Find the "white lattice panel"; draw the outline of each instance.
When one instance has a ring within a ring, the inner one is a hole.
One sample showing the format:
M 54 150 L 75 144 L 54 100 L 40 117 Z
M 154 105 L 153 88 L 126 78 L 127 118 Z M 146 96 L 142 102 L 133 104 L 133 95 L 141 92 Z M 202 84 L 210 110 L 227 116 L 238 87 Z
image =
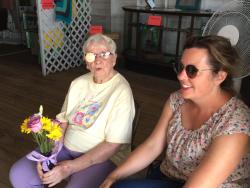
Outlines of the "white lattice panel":
M 91 19 L 90 12 L 90 0 L 72 0 L 72 20 L 70 24 L 65 24 L 64 22 L 55 20 L 55 10 L 53 9 L 43 10 L 41 6 L 40 0 L 37 0 L 39 33 L 40 47 L 42 70 L 44 76 L 50 73 L 53 73 L 59 71 L 66 70 L 70 68 L 79 66 L 83 63 L 82 56 L 82 46 L 84 42 L 88 32 L 90 24 Z

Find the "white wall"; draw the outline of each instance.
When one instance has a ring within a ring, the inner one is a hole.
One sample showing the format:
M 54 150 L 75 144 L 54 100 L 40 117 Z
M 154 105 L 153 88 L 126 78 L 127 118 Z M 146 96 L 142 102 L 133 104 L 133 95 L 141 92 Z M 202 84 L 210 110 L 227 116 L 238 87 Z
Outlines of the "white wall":
M 161 7 L 170 8 L 174 8 L 175 6 L 176 0 L 155 0 L 155 3 L 156 7 Z M 140 6 L 146 6 L 145 0 L 137 0 L 137 5 Z
M 121 48 L 117 50 L 119 51 L 118 52 L 122 50 L 123 46 L 123 39 L 124 21 L 124 12 L 122 8 L 124 6 L 128 6 L 133 5 L 131 6 L 136 6 L 136 0 L 110 0 L 111 2 L 111 32 L 116 32 L 120 34 L 120 37 L 119 44 L 117 44 L 118 48 Z
M 224 4 L 230 1 L 231 0 L 201 0 L 201 9 L 208 9 L 215 10 Z M 176 0 L 155 0 L 156 7 L 165 7 L 165 5 L 168 5 L 167 9 L 168 8 L 174 8 L 176 3 Z M 144 6 L 146 5 L 145 0 L 137 0 L 137 5 L 140 6 Z
M 131 5 L 136 6 L 137 1 L 135 0 L 91 0 L 91 10 L 92 24 L 101 25 L 103 25 L 105 33 L 116 32 L 120 34 L 120 41 L 118 45 L 116 45 L 120 48 L 122 48 L 123 44 L 123 38 L 124 16 L 124 12 L 122 8 L 122 6 L 126 6 Z M 122 49 L 118 49 L 119 52 Z
M 111 13 L 110 0 L 91 0 L 91 15 L 92 19 L 91 24 L 96 25 L 103 25 L 105 33 L 106 32 L 110 32 L 111 28 Z
M 230 2 L 230 0 L 202 0 L 201 3 L 201 9 L 210 9 L 214 11 L 223 6 L 223 4 L 228 3 L 226 2 Z
M 122 8 L 124 6 L 130 6 L 130 5 L 134 6 L 136 5 L 136 1 L 134 0 L 111 0 L 111 31 L 116 32 L 122 31 L 120 30 L 123 29 L 124 17 L 124 12 Z

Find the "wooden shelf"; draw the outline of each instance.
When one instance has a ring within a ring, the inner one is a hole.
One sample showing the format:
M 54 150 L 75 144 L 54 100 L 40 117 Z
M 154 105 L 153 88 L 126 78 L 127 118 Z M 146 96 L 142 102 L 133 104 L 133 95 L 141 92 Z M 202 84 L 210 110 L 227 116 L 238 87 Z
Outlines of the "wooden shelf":
M 186 34 L 186 36 L 194 35 L 194 31 L 195 32 L 200 34 L 202 26 L 194 27 L 194 23 L 195 19 L 202 17 L 206 17 L 208 20 L 212 13 L 213 12 L 203 11 L 198 11 L 170 9 L 159 8 L 149 9 L 142 7 L 130 6 L 126 6 L 122 8 L 125 12 L 124 31 L 124 56 L 127 61 L 132 61 L 134 66 L 136 65 L 139 70 L 140 65 L 142 70 L 148 65 L 150 65 L 150 71 L 153 71 L 154 67 L 159 69 L 164 68 L 172 69 L 172 62 L 178 60 L 180 55 L 179 52 L 182 47 L 180 43 L 181 38 L 181 34 Z M 145 23 L 145 14 L 143 13 L 148 13 L 148 15 L 159 15 L 163 17 L 163 21 L 170 16 L 174 16 L 178 18 L 176 24 L 170 27 L 165 22 L 160 26 L 150 26 Z M 163 41 L 166 42 L 163 38 L 171 32 L 175 32 L 176 34 L 175 43 L 176 41 L 176 46 L 174 46 L 174 53 L 165 50 L 168 48 L 163 48 Z M 183 26 L 182 21 L 182 17 L 190 17 L 190 24 Z

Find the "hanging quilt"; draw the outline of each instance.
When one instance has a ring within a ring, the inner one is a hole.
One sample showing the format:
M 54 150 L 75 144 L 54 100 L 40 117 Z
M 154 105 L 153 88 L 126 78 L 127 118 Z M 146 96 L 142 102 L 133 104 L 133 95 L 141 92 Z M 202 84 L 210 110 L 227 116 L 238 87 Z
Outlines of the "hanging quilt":
M 55 0 L 56 6 L 55 13 L 56 11 L 56 20 L 58 21 L 62 21 L 68 24 L 70 24 L 72 20 L 72 0 Z

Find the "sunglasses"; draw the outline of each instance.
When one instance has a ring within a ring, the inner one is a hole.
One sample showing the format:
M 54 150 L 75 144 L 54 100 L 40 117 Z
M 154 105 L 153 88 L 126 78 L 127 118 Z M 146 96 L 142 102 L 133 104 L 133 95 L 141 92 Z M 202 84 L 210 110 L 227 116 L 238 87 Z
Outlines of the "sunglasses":
M 178 74 L 180 74 L 185 68 L 185 71 L 188 77 L 189 78 L 193 79 L 194 78 L 197 76 L 198 72 L 203 71 L 210 70 L 214 70 L 210 68 L 204 69 L 199 69 L 195 67 L 196 66 L 190 64 L 185 66 L 181 63 L 175 63 L 173 65 L 174 67 L 174 71 Z
M 90 63 L 94 62 L 95 61 L 97 57 L 99 57 L 105 60 L 109 58 L 110 55 L 113 55 L 113 53 L 109 52 L 102 52 L 97 54 L 92 52 L 88 52 L 84 54 L 86 55 L 84 56 L 86 61 Z

